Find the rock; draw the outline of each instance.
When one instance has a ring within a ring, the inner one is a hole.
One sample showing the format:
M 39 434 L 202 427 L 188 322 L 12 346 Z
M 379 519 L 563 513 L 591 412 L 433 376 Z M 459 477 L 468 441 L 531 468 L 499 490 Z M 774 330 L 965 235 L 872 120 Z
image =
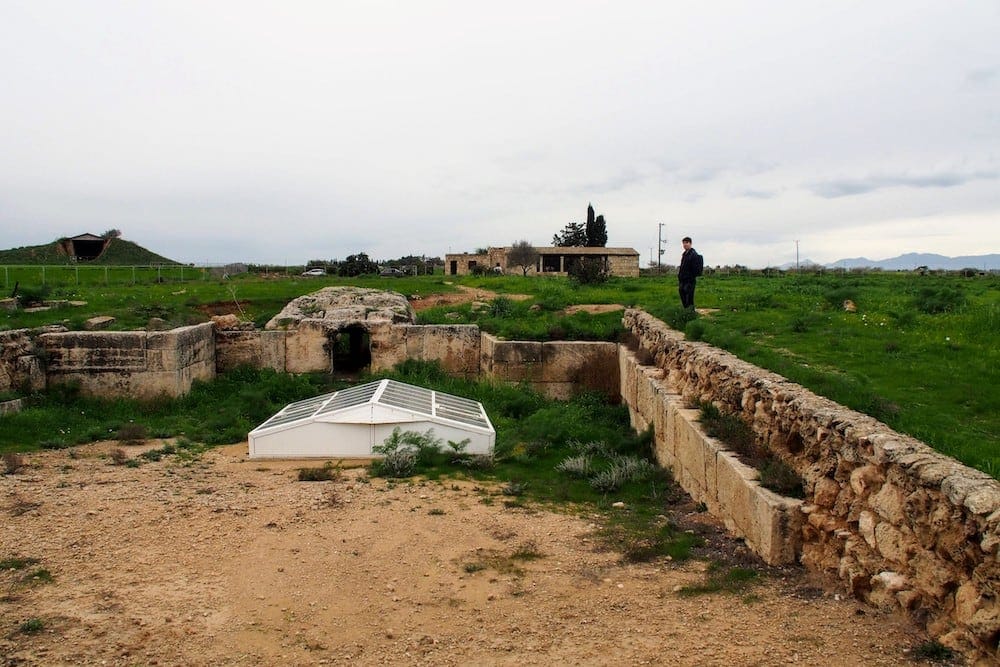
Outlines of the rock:
M 239 319 L 235 314 L 214 315 L 211 319 L 212 323 L 216 330 L 229 330 L 239 328 L 241 324 Z
M 265 325 L 265 329 L 297 329 L 302 322 L 319 320 L 334 324 L 348 322 L 374 322 L 415 323 L 416 314 L 404 295 L 395 292 L 370 288 L 340 286 L 325 288 L 293 300 Z
M 116 318 L 109 316 L 96 316 L 86 320 L 83 327 L 87 330 L 102 330 L 107 328 L 116 321 Z

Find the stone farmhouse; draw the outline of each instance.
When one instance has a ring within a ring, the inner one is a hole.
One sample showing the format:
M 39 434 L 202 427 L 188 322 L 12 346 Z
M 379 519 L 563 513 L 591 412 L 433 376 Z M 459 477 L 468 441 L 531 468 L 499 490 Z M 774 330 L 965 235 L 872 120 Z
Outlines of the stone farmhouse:
M 566 276 L 573 264 L 583 258 L 596 258 L 603 261 L 610 276 L 635 277 L 639 276 L 639 254 L 634 248 L 585 247 L 542 247 L 537 249 L 538 257 L 534 267 L 529 268 L 528 275 L 543 275 Z M 512 247 L 489 247 L 486 253 L 465 253 L 445 254 L 445 270 L 447 275 L 467 275 L 473 273 L 478 266 L 490 269 L 499 265 L 506 272 L 515 271 L 520 272 L 521 268 L 510 264 L 508 256 Z

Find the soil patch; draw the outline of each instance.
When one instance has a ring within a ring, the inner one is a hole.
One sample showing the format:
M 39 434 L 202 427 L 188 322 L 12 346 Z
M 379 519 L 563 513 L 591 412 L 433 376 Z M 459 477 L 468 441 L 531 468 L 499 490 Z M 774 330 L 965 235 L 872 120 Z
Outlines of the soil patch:
M 488 301 L 500 296 L 516 301 L 522 301 L 532 298 L 532 295 L 514 294 L 499 294 L 493 291 L 480 288 L 474 288 L 460 285 L 456 285 L 457 292 L 438 293 L 426 295 L 410 295 L 409 300 L 412 307 L 417 311 L 439 306 L 466 303 L 474 301 Z
M 575 305 L 567 307 L 563 312 L 567 315 L 571 315 L 578 312 L 585 312 L 591 314 L 599 314 L 624 310 L 624 306 L 620 304 L 584 304 L 582 305 Z
M 508 507 L 497 488 L 459 480 L 389 482 L 368 478 L 363 468 L 348 469 L 334 482 L 298 482 L 297 468 L 322 462 L 248 460 L 246 444 L 214 449 L 187 463 L 172 456 L 133 467 L 112 464 L 108 454 L 118 443 L 25 455 L 28 465 L 21 474 L 0 476 L 0 558 L 35 558 L 31 566 L 0 572 L 0 653 L 8 664 L 202 665 L 347 664 L 519 665 L 590 664 L 757 665 L 908 664 L 906 649 L 922 640 L 904 620 L 823 591 L 799 569 L 766 570 L 762 583 L 745 594 L 677 595 L 680 587 L 703 581 L 707 561 L 629 564 L 594 535 L 600 517 L 541 507 Z M 688 515 L 687 529 L 707 535 L 715 556 L 755 560 L 703 513 L 681 504 L 677 516 Z

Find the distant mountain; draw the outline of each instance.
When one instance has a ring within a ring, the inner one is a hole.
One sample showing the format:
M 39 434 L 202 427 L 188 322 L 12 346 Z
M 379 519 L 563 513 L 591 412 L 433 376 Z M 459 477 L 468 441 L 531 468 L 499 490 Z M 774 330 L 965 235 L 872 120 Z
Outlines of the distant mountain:
M 929 253 L 908 253 L 896 257 L 878 260 L 872 260 L 862 257 L 841 259 L 824 265 L 829 268 L 879 268 L 885 270 L 913 270 L 924 265 L 929 269 L 958 270 L 966 268 L 973 268 L 981 270 L 1000 270 L 1000 254 L 951 257 Z
M 889 271 L 910 271 L 923 266 L 933 270 L 959 270 L 967 268 L 990 271 L 1000 271 L 1000 254 L 951 257 L 927 253 L 908 253 L 896 257 L 878 260 L 873 260 L 863 257 L 847 258 L 820 265 L 829 268 L 851 269 L 856 268 L 876 268 Z M 808 259 L 799 261 L 799 267 L 817 266 L 821 264 Z M 788 270 L 796 268 L 796 262 L 789 262 L 779 266 L 780 269 Z

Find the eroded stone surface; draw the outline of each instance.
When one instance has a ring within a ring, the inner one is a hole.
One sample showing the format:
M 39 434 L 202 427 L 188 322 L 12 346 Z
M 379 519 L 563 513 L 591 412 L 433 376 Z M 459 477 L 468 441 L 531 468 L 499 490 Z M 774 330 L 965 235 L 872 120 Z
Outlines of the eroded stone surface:
M 401 294 L 394 292 L 369 288 L 342 286 L 325 287 L 316 292 L 294 299 L 266 324 L 265 329 L 291 329 L 298 328 L 303 320 L 319 320 L 340 324 L 375 322 L 415 323 L 415 313 L 406 298 Z

